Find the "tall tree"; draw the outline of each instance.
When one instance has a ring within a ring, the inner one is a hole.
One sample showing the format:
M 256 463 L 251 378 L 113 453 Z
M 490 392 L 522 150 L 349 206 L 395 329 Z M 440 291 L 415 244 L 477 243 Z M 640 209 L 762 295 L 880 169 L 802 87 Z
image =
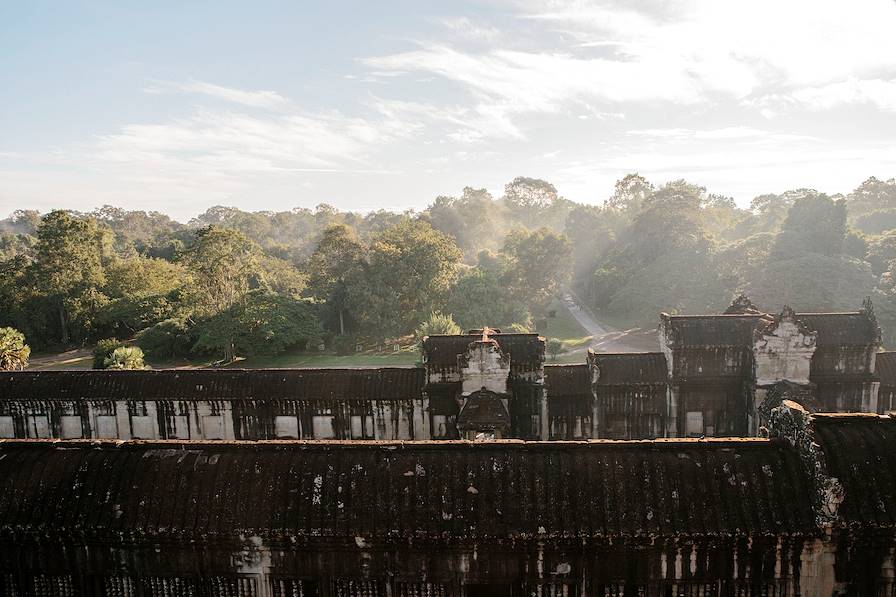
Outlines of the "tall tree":
M 503 268 L 496 262 L 490 270 L 480 267 L 469 268 L 461 274 L 456 283 L 452 286 L 446 306 L 446 312 L 450 313 L 460 326 L 466 329 L 507 326 L 514 323 L 528 324 L 529 315 L 527 305 L 511 294 L 504 281 Z
M 465 187 L 460 197 L 438 196 L 425 213 L 434 228 L 452 237 L 464 253 L 467 259 L 471 260 L 483 248 L 497 248 L 498 235 L 495 234 L 495 214 L 497 207 L 491 195 L 487 190 Z
M 216 317 L 242 309 L 252 281 L 259 278 L 260 271 L 258 262 L 261 252 L 259 247 L 239 231 L 213 225 L 197 231 L 195 240 L 185 251 L 183 258 L 193 277 L 192 293 L 198 315 Z M 237 325 L 222 325 L 217 328 L 219 337 L 226 337 L 221 343 L 226 361 L 232 361 L 236 353 L 236 340 L 239 330 Z M 236 320 L 233 315 L 227 320 Z
M 184 252 L 182 260 L 192 274 L 194 284 L 193 291 L 200 311 L 209 314 L 217 314 L 231 308 L 242 300 L 250 288 L 250 281 L 260 273 L 259 265 L 260 249 L 241 232 L 213 225 L 197 231 L 194 241 Z
M 847 231 L 847 221 L 846 204 L 843 199 L 835 200 L 824 194 L 812 192 L 796 200 L 790 208 L 774 247 L 773 254 L 774 258 L 783 259 L 805 252 L 811 252 L 831 256 L 842 252 Z
M 451 238 L 433 229 L 427 222 L 406 220 L 382 232 L 373 239 L 369 249 L 367 262 L 349 284 L 349 302 L 366 330 L 377 335 L 399 334 L 411 332 L 416 324 L 433 312 L 441 309 L 449 289 L 456 276 L 463 255 Z
M 544 215 L 549 212 L 560 200 L 557 190 L 554 185 L 544 180 L 526 177 L 517 177 L 505 186 L 503 201 L 515 221 L 529 228 L 544 226 Z M 562 219 L 559 224 L 562 228 Z
M 341 335 L 346 334 L 346 313 L 348 296 L 347 281 L 358 272 L 364 257 L 364 248 L 358 240 L 353 229 L 343 224 L 330 226 L 326 229 L 308 263 L 307 269 L 309 274 L 308 285 L 309 292 L 312 297 L 325 303 L 335 316 L 338 326 L 338 330 Z
M 29 269 L 29 277 L 39 292 L 51 302 L 57 312 L 59 325 L 59 338 L 62 343 L 68 343 L 70 339 L 70 325 L 73 315 L 81 315 L 92 308 L 101 297 L 97 289 L 105 284 L 104 257 L 108 252 L 110 238 L 107 232 L 99 227 L 93 219 L 76 218 L 64 211 L 57 210 L 49 213 L 42 219 L 37 231 L 38 241 L 34 251 L 34 261 Z
M 320 327 L 313 308 L 308 302 L 271 294 L 257 290 L 249 293 L 244 301 L 227 310 L 205 320 L 197 326 L 198 337 L 194 347 L 195 352 L 206 352 L 210 351 L 223 353 L 225 362 L 233 361 L 236 356 L 275 355 L 293 347 L 303 348 L 310 341 L 320 337 Z
M 571 271 L 572 248 L 566 236 L 556 234 L 544 228 L 530 232 L 519 229 L 512 231 L 505 240 L 503 251 L 508 258 L 510 264 L 506 278 L 508 285 L 514 294 L 522 300 L 528 301 L 534 314 L 543 317 L 552 299 L 558 294 L 562 285 L 567 282 Z
M 639 212 L 646 199 L 655 191 L 653 185 L 642 176 L 636 173 L 632 173 L 627 175 L 615 183 L 613 195 L 607 200 L 606 204 L 608 208 L 625 214 L 630 218 Z

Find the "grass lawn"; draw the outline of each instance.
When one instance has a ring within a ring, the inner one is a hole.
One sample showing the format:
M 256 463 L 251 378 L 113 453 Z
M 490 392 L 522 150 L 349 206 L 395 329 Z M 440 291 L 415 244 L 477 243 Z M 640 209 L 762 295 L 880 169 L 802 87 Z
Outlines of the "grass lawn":
M 226 367 L 233 368 L 347 368 L 370 367 L 413 366 L 420 361 L 420 355 L 416 348 L 408 348 L 396 353 L 387 353 L 365 352 L 342 356 L 331 354 L 307 353 L 291 353 L 269 357 L 257 357 L 240 359 Z M 83 370 L 92 368 L 92 355 L 90 351 L 81 349 L 56 354 L 46 353 L 35 355 L 27 369 L 33 370 Z M 160 361 L 147 358 L 147 364 L 154 369 L 189 369 L 210 367 L 212 363 L 209 359 L 188 360 L 184 359 Z
M 238 361 L 230 365 L 231 368 L 283 368 L 306 367 L 312 368 L 319 367 L 344 368 L 406 366 L 412 366 L 418 363 L 421 358 L 417 349 L 382 354 L 371 352 L 358 353 L 342 356 L 331 354 L 300 353 L 292 354 L 286 354 L 270 357 L 255 357 Z
M 548 318 L 546 330 L 541 334 L 547 339 L 556 338 L 562 342 L 567 351 L 587 346 L 592 338 L 588 333 L 575 319 L 560 299 L 554 299 L 549 309 L 556 311 L 556 316 L 552 318 Z

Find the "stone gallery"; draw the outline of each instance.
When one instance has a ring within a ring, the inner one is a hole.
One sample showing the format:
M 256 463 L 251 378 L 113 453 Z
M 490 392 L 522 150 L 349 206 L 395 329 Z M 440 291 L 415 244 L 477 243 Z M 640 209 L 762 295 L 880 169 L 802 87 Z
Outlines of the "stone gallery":
M 339 370 L 24 371 L 0 374 L 0 453 L 0 595 L 77 596 L 538 597 L 895 595 L 896 585 L 896 420 L 889 415 L 896 386 L 896 358 L 880 350 L 880 332 L 870 304 L 849 313 L 764 313 L 740 298 L 723 315 L 660 316 L 660 352 L 623 354 L 590 353 L 581 365 L 545 365 L 545 340 L 534 334 L 506 334 L 490 329 L 424 339 L 421 367 Z

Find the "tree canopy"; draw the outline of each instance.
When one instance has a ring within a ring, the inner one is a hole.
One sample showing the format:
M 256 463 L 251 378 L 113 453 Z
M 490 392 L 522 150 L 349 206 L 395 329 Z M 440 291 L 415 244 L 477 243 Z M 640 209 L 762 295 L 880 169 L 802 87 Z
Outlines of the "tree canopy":
M 272 354 L 320 344 L 352 351 L 361 339 L 376 343 L 402 336 L 409 338 L 441 317 L 463 328 L 539 329 L 555 298 L 570 287 L 596 312 L 618 322 L 654 326 L 658 311 L 697 313 L 722 310 L 733 296 L 745 291 L 763 308 L 776 309 L 786 302 L 798 309 L 855 309 L 865 296 L 872 296 L 888 342 L 896 341 L 896 179 L 869 177 L 844 197 L 804 188 L 760 195 L 745 204 L 684 179 L 663 183 L 632 173 L 622 177 L 607 196 L 587 205 L 567 200 L 551 182 L 521 175 L 506 184 L 500 197 L 471 184 L 454 195 L 439 195 L 424 211 L 345 213 L 326 204 L 277 212 L 252 212 L 216 205 L 184 225 L 162 214 L 105 206 L 90 213 L 17 211 L 0 221 L 0 326 L 21 331 L 34 349 L 91 344 L 112 336 L 127 345 L 138 344 L 151 360 L 203 355 L 225 361 L 256 354 Z

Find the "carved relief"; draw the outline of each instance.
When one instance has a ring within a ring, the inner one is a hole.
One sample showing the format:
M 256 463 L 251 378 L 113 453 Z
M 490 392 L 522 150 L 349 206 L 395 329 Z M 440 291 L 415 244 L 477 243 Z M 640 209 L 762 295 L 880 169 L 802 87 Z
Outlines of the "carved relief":
M 788 381 L 799 384 L 808 384 L 811 360 L 816 348 L 817 332 L 811 330 L 797 318 L 795 313 L 789 306 L 785 306 L 781 313 L 774 318 L 769 324 L 755 333 L 754 350 L 756 373 L 756 385 L 762 387 L 781 381 Z
M 481 339 L 470 343 L 466 352 L 458 357 L 458 362 L 461 375 L 462 385 L 461 394 L 465 396 L 482 389 L 501 394 L 507 393 L 507 384 L 511 369 L 509 355 L 505 355 L 496 341 L 488 337 L 488 330 L 485 330 Z

